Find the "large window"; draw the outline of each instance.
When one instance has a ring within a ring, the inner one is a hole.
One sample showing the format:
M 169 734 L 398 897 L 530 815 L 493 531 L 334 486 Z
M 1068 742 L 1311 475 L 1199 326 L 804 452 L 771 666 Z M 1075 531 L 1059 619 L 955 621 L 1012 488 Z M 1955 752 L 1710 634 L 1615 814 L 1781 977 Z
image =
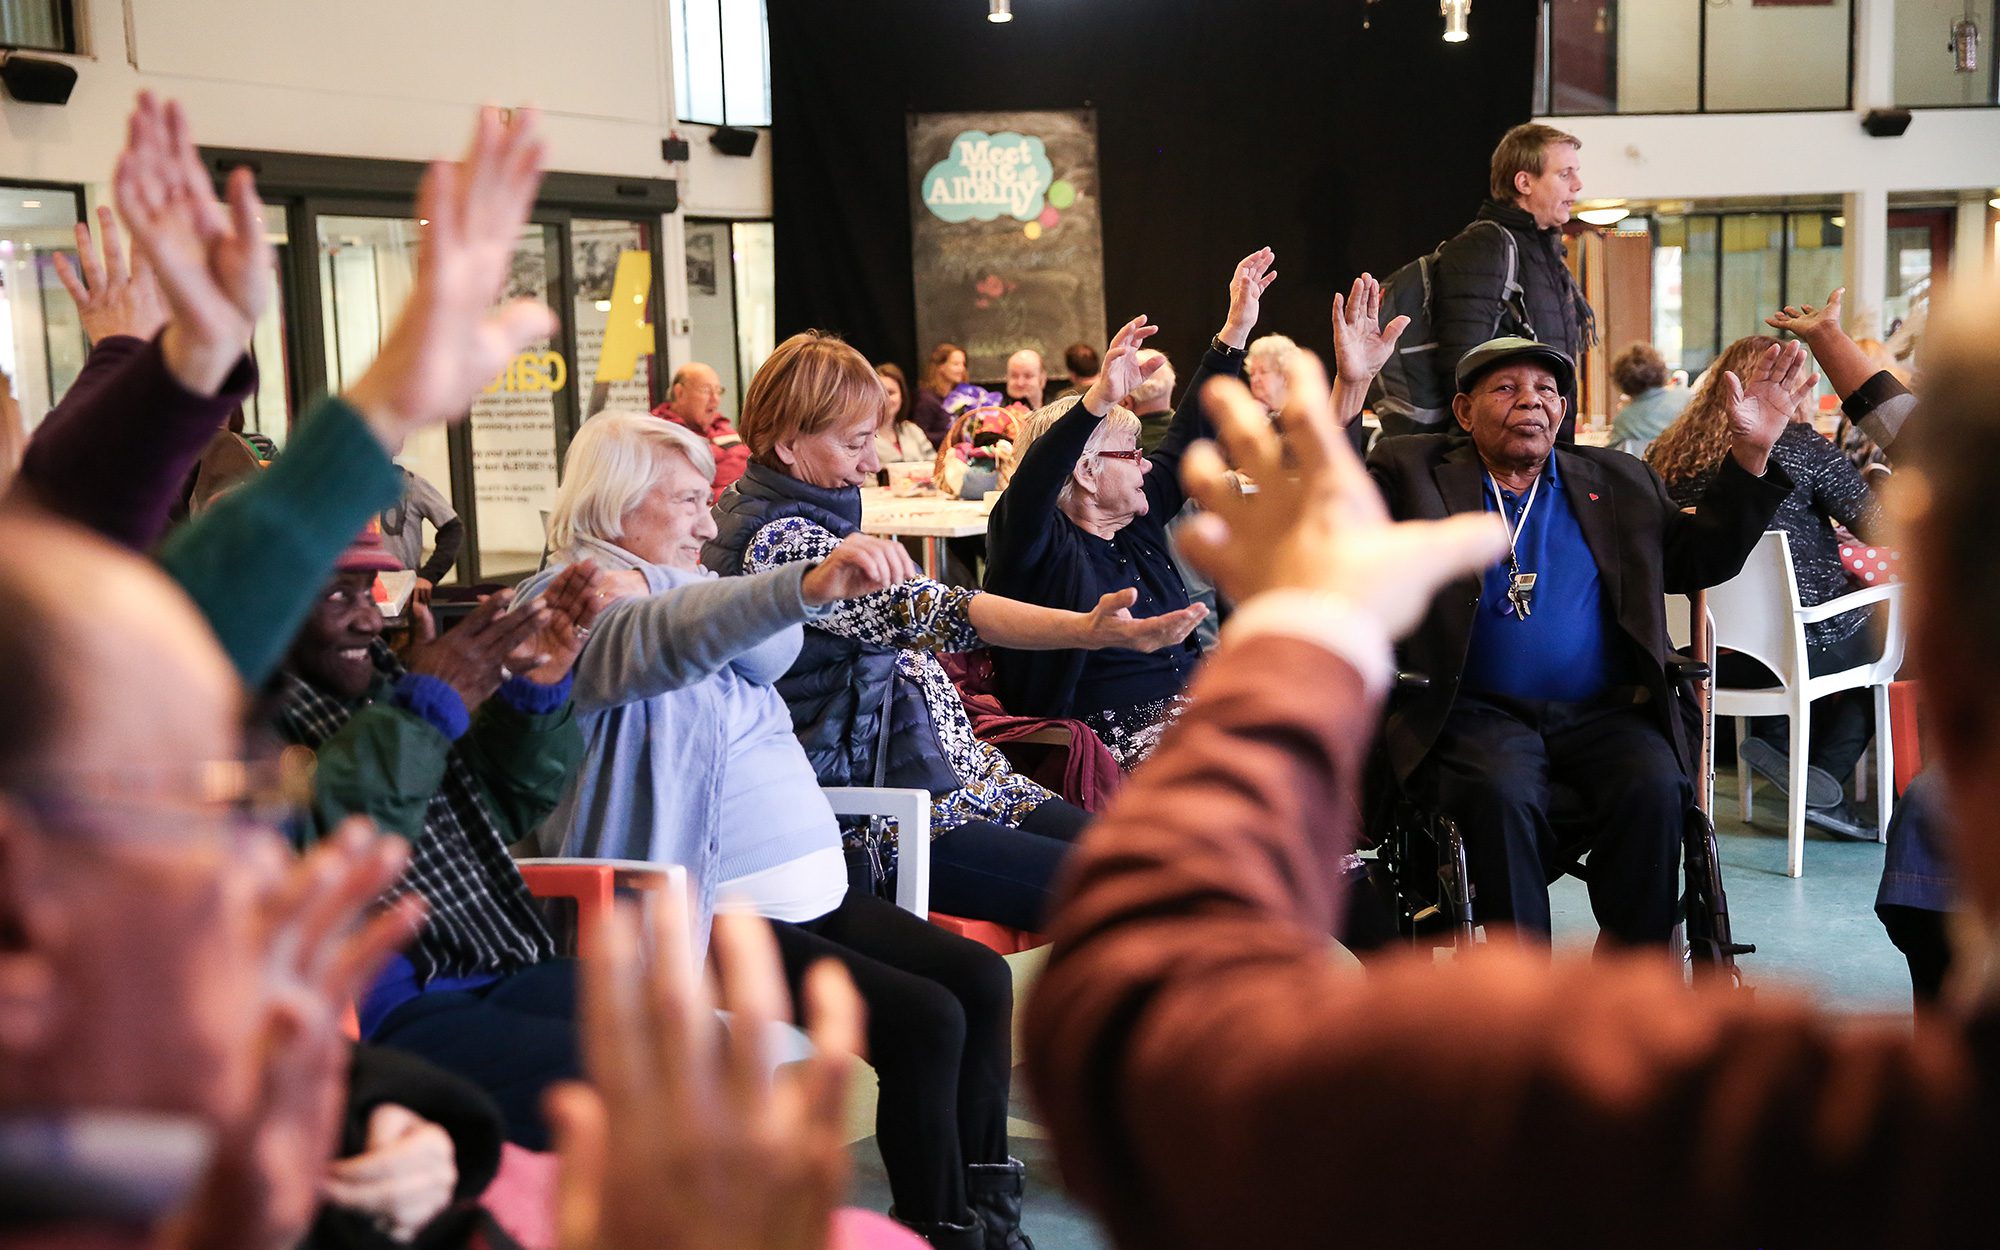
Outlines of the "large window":
M 1993 54 L 2000 8 L 1993 0 L 1895 0 L 1894 87 L 1896 102 L 1905 107 L 1939 107 L 1995 104 L 1996 100 L 1996 75 Z M 1977 32 L 1972 69 L 1962 69 L 1958 37 L 1967 22 Z
M 1843 219 L 1826 211 L 1768 212 L 1702 213 L 1656 217 L 1651 225 L 1654 238 L 1654 342 L 1672 367 L 1698 373 L 1737 337 L 1768 332 L 1763 319 L 1783 304 L 1820 303 L 1843 281 Z
M 763 0 L 671 0 L 672 24 L 676 40 L 677 62 L 676 87 L 677 115 L 684 121 L 743 127 L 769 126 L 771 117 L 768 35 Z
M 69 0 L 0 0 L 0 47 L 71 53 L 77 50 L 74 10 Z
M 1547 115 L 1824 110 L 1848 108 L 1852 37 L 1851 0 L 1772 4 L 1705 0 L 1541 0 L 1541 34 L 1537 72 L 1537 112 Z M 1937 43 L 1942 48 L 1945 28 L 1939 25 Z
M 775 278 L 771 223 L 767 221 L 738 221 L 689 219 L 685 228 L 685 255 L 692 329 L 691 358 L 714 367 L 725 388 L 721 407 L 733 420 L 738 413 L 742 392 L 775 345 Z
M 464 422 L 423 431 L 408 440 L 397 460 L 443 492 L 466 525 L 466 540 L 451 582 L 510 581 L 536 568 L 563 455 L 579 423 L 606 407 L 646 410 L 660 398 L 660 216 L 676 207 L 673 183 L 553 173 L 544 181 L 541 201 L 517 241 L 505 296 L 541 299 L 558 313 L 557 333 L 517 354 L 474 402 Z M 264 382 L 246 415 L 246 425 L 281 441 L 284 426 L 319 395 L 351 384 L 370 365 L 414 286 L 418 248 L 426 223 L 408 213 L 421 167 L 390 162 L 216 151 L 204 155 L 217 180 L 235 163 L 253 163 L 266 199 L 265 225 L 278 249 L 281 292 L 253 340 Z
M 28 429 L 35 428 L 81 369 L 87 346 L 75 307 L 53 268 L 55 255 L 66 252 L 75 261 L 74 227 L 82 218 L 83 197 L 80 187 L 0 182 L 0 373 L 6 374 Z

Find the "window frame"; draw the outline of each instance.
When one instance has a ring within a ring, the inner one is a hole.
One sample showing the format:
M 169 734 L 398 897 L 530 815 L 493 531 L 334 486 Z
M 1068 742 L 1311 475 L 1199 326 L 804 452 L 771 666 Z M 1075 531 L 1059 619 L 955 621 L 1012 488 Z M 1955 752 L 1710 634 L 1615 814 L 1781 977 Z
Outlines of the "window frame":
M 1835 113 L 1852 111 L 1854 104 L 1854 82 L 1857 52 L 1857 31 L 1860 3 L 1848 0 L 1847 51 L 1842 104 L 1811 107 L 1730 109 L 1708 107 L 1708 60 L 1709 0 L 1683 0 L 1698 8 L 1695 108 L 1689 109 L 1554 112 L 1556 63 L 1555 59 L 1552 11 L 1555 0 L 1536 0 L 1537 10 L 1534 116 L 1552 118 L 1636 117 L 1712 115 L 1716 116 L 1749 115 L 1777 112 L 1792 113 Z M 1603 0 L 1614 33 L 1616 29 L 1619 0 Z M 1611 73 L 1612 90 L 1617 88 L 1615 57 Z M 1947 107 L 1989 107 L 1977 105 L 1959 105 Z M 1655 4 L 1661 0 L 1643 0 Z
M 232 169 L 244 165 L 256 176 L 261 200 L 284 208 L 290 241 L 278 286 L 284 312 L 289 418 L 294 424 L 329 387 L 318 243 L 321 217 L 354 216 L 406 219 L 414 216 L 416 190 L 426 165 L 415 162 L 205 147 L 199 153 L 219 193 Z M 647 308 L 653 335 L 653 403 L 662 398 L 668 343 L 665 298 L 664 219 L 680 208 L 676 181 L 552 172 L 545 176 L 527 224 L 555 228 L 557 257 L 549 276 L 560 327 L 554 345 L 572 365 L 578 359 L 576 319 L 562 306 L 574 291 L 571 221 L 578 220 L 627 220 L 643 224 L 651 231 L 652 279 Z M 451 496 L 466 530 L 456 575 L 465 586 L 482 582 L 471 423 L 459 419 L 448 428 Z M 559 474 L 575 431 L 587 417 L 588 386 L 574 376 L 555 396 L 555 454 Z
M 695 111 L 692 104 L 684 111 L 680 103 L 686 94 L 693 51 L 687 36 L 686 10 L 690 4 L 707 4 L 710 0 L 676 0 L 671 9 L 670 23 L 674 53 L 674 109 L 677 121 L 686 124 L 741 129 L 767 130 L 770 126 L 771 86 L 768 15 L 765 0 L 757 0 L 764 102 L 761 121 L 744 121 L 731 117 L 729 103 L 729 64 L 727 28 L 723 9 L 728 0 L 713 0 L 716 14 L 715 64 L 721 105 L 719 118 L 692 116 Z
M 32 44 L 19 44 L 0 39 L 0 51 L 59 56 L 77 56 L 83 54 L 77 0 L 51 0 L 56 8 L 63 37 L 63 46 L 54 47 Z

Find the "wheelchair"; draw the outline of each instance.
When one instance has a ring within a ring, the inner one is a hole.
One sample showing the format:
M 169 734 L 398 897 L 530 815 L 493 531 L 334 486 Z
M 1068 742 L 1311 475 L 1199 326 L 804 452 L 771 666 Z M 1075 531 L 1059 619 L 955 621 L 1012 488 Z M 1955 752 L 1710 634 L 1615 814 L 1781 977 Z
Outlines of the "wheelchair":
M 1414 944 L 1468 949 L 1476 940 L 1476 893 L 1468 869 L 1466 847 L 1458 826 L 1448 814 L 1427 810 L 1386 780 L 1390 772 L 1384 764 L 1370 770 L 1388 792 L 1373 808 L 1369 824 L 1374 830 L 1375 857 L 1366 862 L 1371 880 L 1384 899 L 1402 936 Z M 1701 803 L 1708 791 L 1705 777 L 1698 779 L 1684 822 L 1682 848 L 1684 883 L 1675 943 L 1692 979 L 1741 984 L 1736 958 L 1755 952 L 1755 946 L 1734 940 L 1713 823 Z M 1670 681 L 1680 712 L 1699 723 L 1699 768 L 1712 769 L 1712 716 L 1706 697 L 1710 673 L 1707 663 L 1683 657 L 1671 664 Z M 1560 841 L 1551 882 L 1567 874 L 1587 879 L 1589 837 L 1559 788 L 1549 817 Z M 1395 685 L 1402 690 L 1427 688 L 1430 680 L 1421 674 L 1399 673 Z

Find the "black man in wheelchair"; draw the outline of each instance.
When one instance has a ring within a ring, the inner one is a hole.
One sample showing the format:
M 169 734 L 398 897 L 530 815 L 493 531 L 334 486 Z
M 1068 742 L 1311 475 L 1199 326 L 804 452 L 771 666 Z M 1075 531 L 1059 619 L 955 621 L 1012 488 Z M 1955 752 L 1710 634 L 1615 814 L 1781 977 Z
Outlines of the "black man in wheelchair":
M 1396 520 L 1432 519 L 1469 511 L 1498 511 L 1512 534 L 1509 554 L 1482 575 L 1447 586 L 1398 654 L 1399 668 L 1422 676 L 1398 692 L 1386 714 L 1381 751 L 1398 794 L 1428 811 L 1449 816 L 1463 838 L 1474 909 L 1491 936 L 1505 925 L 1525 943 L 1547 944 L 1552 926 L 1547 885 L 1588 850 L 1587 886 L 1602 939 L 1620 945 L 1664 944 L 1679 917 L 1679 869 L 1699 765 L 1700 721 L 1684 715 L 1688 671 L 1668 640 L 1664 596 L 1696 591 L 1734 577 L 1792 484 L 1768 454 L 1798 396 L 1815 381 L 1801 345 L 1775 348 L 1740 377 L 1725 377 L 1733 436 L 1730 460 L 1692 512 L 1679 510 L 1646 464 L 1620 451 L 1555 445 L 1576 368 L 1565 353 L 1528 339 L 1501 337 L 1472 350 L 1457 366 L 1453 411 L 1464 432 L 1383 438 L 1369 457 L 1368 468 Z

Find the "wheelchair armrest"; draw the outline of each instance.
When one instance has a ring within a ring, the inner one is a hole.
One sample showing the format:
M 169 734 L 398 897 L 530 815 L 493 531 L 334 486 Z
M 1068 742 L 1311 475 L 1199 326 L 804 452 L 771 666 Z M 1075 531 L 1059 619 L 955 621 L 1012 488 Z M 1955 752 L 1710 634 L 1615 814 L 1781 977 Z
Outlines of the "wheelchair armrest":
M 1677 654 L 1668 660 L 1666 667 L 1667 674 L 1671 683 L 1695 683 L 1706 681 L 1711 675 L 1711 668 L 1705 661 Z

